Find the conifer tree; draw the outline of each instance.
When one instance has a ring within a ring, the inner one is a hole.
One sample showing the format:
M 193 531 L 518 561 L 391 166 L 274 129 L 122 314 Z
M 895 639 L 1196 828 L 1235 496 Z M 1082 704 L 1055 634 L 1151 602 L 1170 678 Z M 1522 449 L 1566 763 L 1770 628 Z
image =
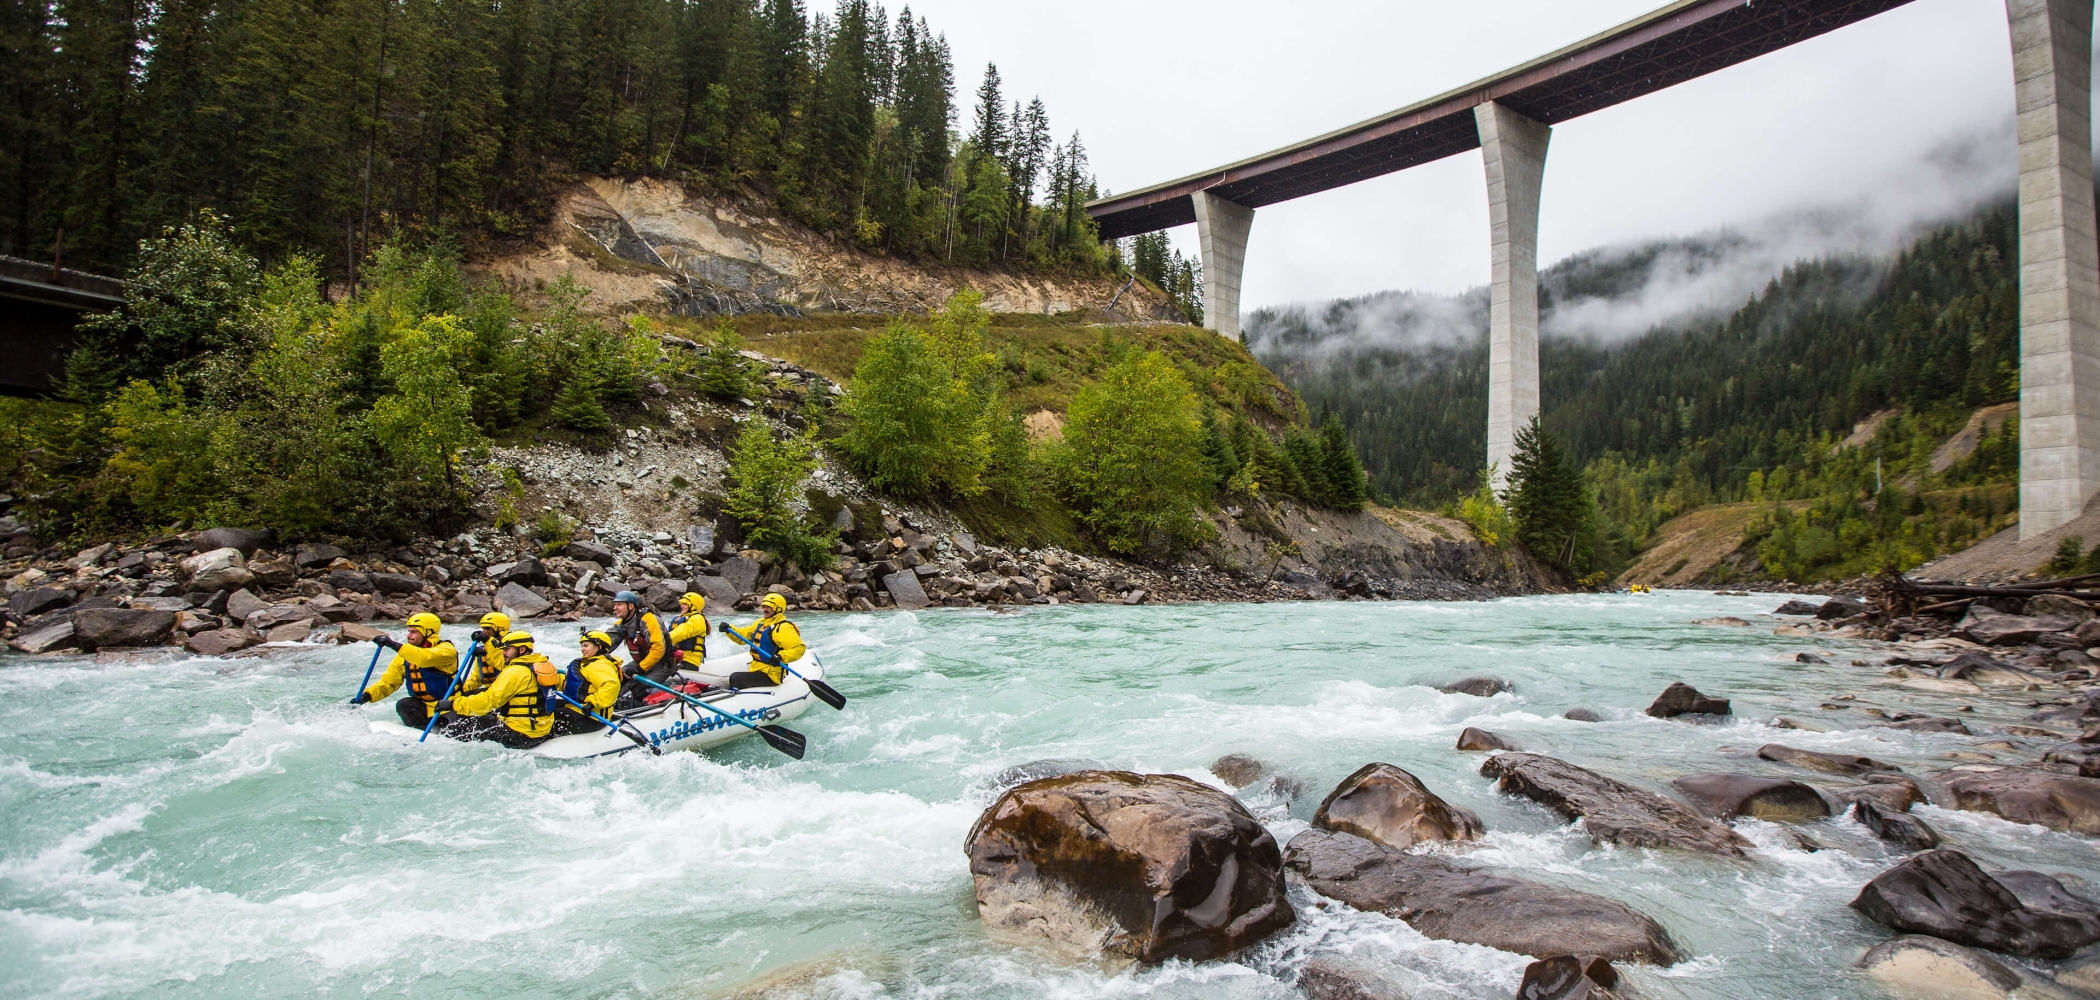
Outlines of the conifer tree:
M 1534 556 L 1559 566 L 1572 567 L 1577 536 L 1584 528 L 1592 503 L 1582 482 L 1581 473 L 1568 458 L 1558 440 L 1542 429 L 1536 414 L 1516 435 L 1506 502 L 1519 539 Z

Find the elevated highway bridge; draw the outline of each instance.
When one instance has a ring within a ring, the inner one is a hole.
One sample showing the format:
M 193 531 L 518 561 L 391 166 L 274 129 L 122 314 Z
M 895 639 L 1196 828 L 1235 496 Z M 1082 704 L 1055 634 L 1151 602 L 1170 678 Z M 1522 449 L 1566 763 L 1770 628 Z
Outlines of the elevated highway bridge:
M 1906 0 L 1680 0 L 1570 46 L 1384 115 L 1200 173 L 1100 199 L 1086 206 L 1104 238 L 1120 238 L 1195 222 L 1205 277 L 1205 322 L 1220 333 L 1237 338 L 1243 260 L 1255 209 L 1479 149 L 1483 152 L 1491 225 L 1490 378 L 1486 459 L 1499 476 L 1507 475 L 1516 432 L 1538 412 L 1537 232 L 1544 165 L 1553 126 L 1836 30 L 1910 2 Z M 2100 246 L 2096 246 L 2090 127 L 2093 0 L 2004 0 L 2011 30 L 2020 168 L 2022 536 L 2032 536 L 2074 518 L 2100 486 Z
M 60 383 L 74 328 L 85 313 L 108 311 L 124 303 L 124 284 L 120 280 L 0 255 L 0 395 L 41 396 L 54 392 Z

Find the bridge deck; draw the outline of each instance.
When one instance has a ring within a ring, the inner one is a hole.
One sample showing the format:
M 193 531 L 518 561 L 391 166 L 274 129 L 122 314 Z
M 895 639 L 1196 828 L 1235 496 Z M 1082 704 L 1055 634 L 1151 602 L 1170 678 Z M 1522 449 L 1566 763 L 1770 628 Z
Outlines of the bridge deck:
M 76 324 L 85 313 L 106 311 L 124 304 L 124 283 L 116 279 L 64 269 L 17 258 L 0 255 L 0 394 L 36 396 L 52 392 L 63 374 L 65 357 Z
M 1190 195 L 1203 189 L 1253 209 L 1402 170 L 1479 147 L 1472 107 L 1493 100 L 1550 126 L 1704 75 L 1906 4 L 1905 0 L 1681 0 L 1585 40 L 1478 81 L 1381 116 L 1226 166 L 1089 203 L 1103 238 L 1117 238 L 1195 222 Z

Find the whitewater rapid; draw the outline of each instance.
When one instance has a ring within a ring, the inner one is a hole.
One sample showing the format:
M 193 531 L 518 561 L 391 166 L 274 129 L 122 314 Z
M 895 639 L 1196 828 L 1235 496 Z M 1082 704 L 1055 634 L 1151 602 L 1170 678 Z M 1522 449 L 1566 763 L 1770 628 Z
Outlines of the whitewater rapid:
M 962 840 L 1007 767 L 1047 759 L 1216 779 L 1204 768 L 1223 753 L 1249 753 L 1302 784 L 1301 795 L 1265 782 L 1239 794 L 1281 842 L 1303 829 L 1325 791 L 1366 761 L 1394 762 L 1487 822 L 1485 841 L 1446 848 L 1453 855 L 1622 900 L 1658 919 L 1693 958 L 1671 969 L 1630 969 L 1642 997 L 1881 997 L 1850 963 L 1889 934 L 1843 905 L 1896 856 L 1849 819 L 1804 827 L 1826 850 L 1801 851 L 1780 827 L 1745 819 L 1737 827 L 1758 846 L 1749 862 L 1600 846 L 1533 803 L 1500 795 L 1452 741 L 1469 724 L 1650 788 L 1693 770 L 1774 771 L 1750 755 L 1765 742 L 1878 757 L 1919 773 L 1946 767 L 1985 739 L 1862 728 L 1818 734 L 1755 722 L 1786 714 L 1834 726 L 1866 726 L 1861 711 L 1820 708 L 1840 691 L 1871 704 L 1953 712 L 1982 725 L 2018 717 L 1995 703 L 1892 690 L 1880 670 L 1846 665 L 1869 646 L 1775 636 L 1766 613 L 1779 598 L 1669 594 L 1525 598 L 1493 602 L 1070 607 L 805 616 L 804 631 L 851 702 L 845 713 L 818 706 L 793 725 L 811 739 L 807 760 L 793 762 L 751 739 L 711 752 L 564 762 L 442 741 L 407 748 L 346 706 L 372 647 L 298 647 L 257 659 L 0 657 L 0 998 L 386 996 L 540 998 L 769 996 L 1283 998 L 1306 960 L 1340 952 L 1381 966 L 1420 997 L 1508 998 L 1528 958 L 1424 937 L 1399 921 L 1298 895 L 1299 923 L 1232 961 L 1131 968 L 1078 963 L 987 939 L 975 915 Z M 1951 845 L 1987 863 L 2100 879 L 2093 841 L 1975 814 L 1918 808 Z M 1638 711 L 1673 679 L 1734 700 L 1738 720 L 1713 727 L 1649 719 Z M 1516 691 L 1482 699 L 1432 687 L 1471 673 L 1503 677 Z M 573 656 L 574 625 L 543 626 L 541 649 Z M 1752 629 L 1690 624 L 1721 613 L 1752 619 Z M 1560 719 L 1573 706 L 1598 710 L 1602 724 Z M 1831 665 L 1793 663 L 1801 650 L 1831 653 Z

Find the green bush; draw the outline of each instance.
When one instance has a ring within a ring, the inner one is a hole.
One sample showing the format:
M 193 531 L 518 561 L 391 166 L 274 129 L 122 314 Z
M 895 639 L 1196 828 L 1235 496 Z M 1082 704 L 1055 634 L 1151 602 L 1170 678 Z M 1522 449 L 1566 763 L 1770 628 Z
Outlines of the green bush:
M 1067 414 L 1063 443 L 1054 460 L 1059 479 L 1078 517 L 1112 552 L 1127 553 L 1181 547 L 1204 539 L 1207 526 L 1198 515 L 1211 496 L 1212 471 L 1202 457 L 1203 434 L 1197 397 L 1180 371 L 1158 351 L 1130 357 L 1104 371 L 1100 379 L 1076 393 Z
M 876 489 L 899 494 L 974 496 L 986 489 L 983 477 L 993 458 L 993 443 L 1002 422 L 1010 420 L 991 381 L 991 356 L 982 352 L 983 316 L 973 295 L 959 294 L 936 318 L 931 333 L 900 322 L 868 341 L 838 410 L 851 419 L 851 427 L 835 442 L 840 455 Z
M 730 451 L 732 485 L 724 507 L 745 529 L 747 542 L 808 570 L 831 565 L 836 535 L 830 532 L 813 532 L 792 509 L 793 500 L 801 493 L 802 484 L 817 467 L 814 441 L 807 435 L 778 438 L 762 418 L 748 421 Z

